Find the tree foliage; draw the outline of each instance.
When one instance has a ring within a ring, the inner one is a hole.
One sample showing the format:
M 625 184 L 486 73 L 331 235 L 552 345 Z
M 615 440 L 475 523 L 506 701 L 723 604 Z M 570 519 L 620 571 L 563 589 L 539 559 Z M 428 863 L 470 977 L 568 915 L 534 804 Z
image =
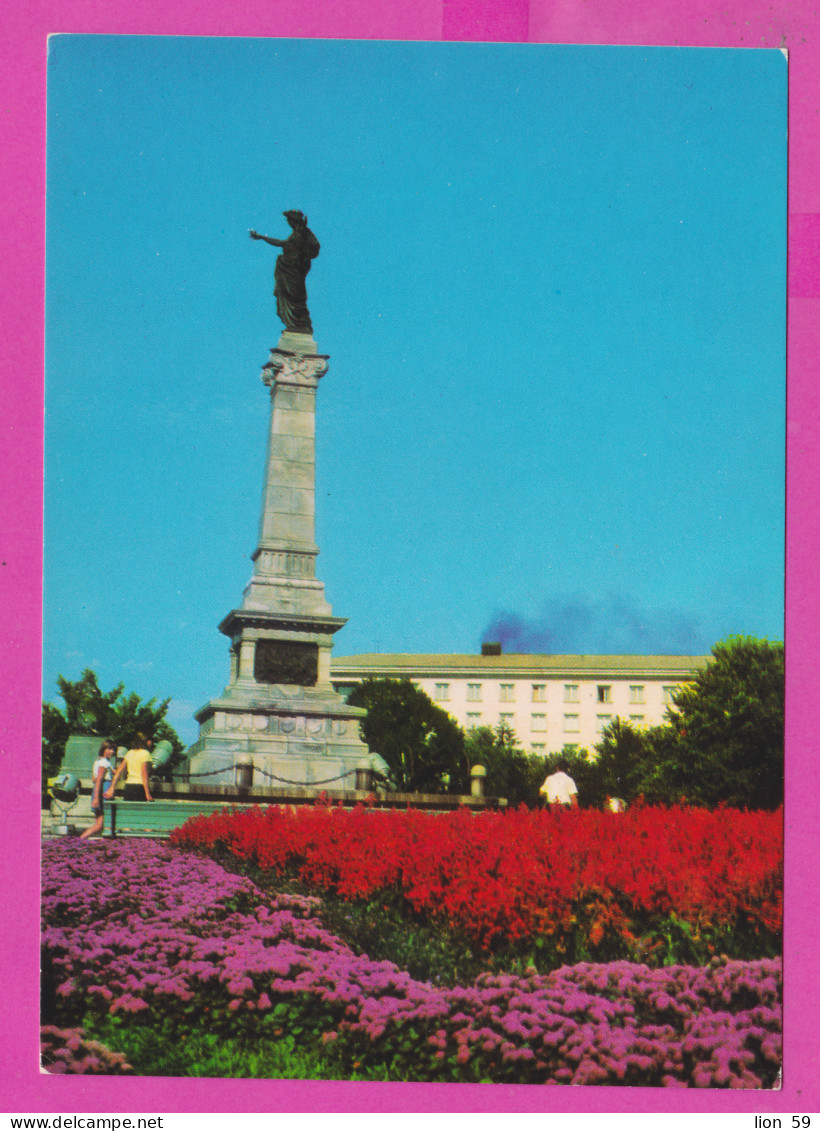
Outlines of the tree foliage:
M 674 693 L 668 716 L 674 739 L 659 766 L 672 785 L 680 785 L 688 800 L 770 809 L 779 806 L 783 800 L 785 665 L 783 644 L 746 637 L 733 637 L 713 647 L 713 661 L 689 684 Z
M 596 795 L 603 805 L 607 797 L 618 798 L 630 803 L 640 796 L 647 796 L 649 781 L 654 771 L 656 752 L 662 748 L 669 728 L 665 725 L 648 728 L 640 728 L 620 718 L 616 718 L 603 730 L 601 742 L 595 747 L 596 755 L 593 760 Z M 670 796 L 654 798 L 659 801 L 672 801 Z
M 122 682 L 108 692 L 100 690 L 97 674 L 86 668 L 79 681 L 70 681 L 58 675 L 57 686 L 65 705 L 62 710 L 53 704 L 44 702 L 42 720 L 42 754 L 44 779 L 55 775 L 62 761 L 68 738 L 73 735 L 90 735 L 113 741 L 118 746 L 129 746 L 139 732 L 157 741 L 166 740 L 171 742 L 174 761 L 178 760 L 186 747 L 165 718 L 170 699 L 158 702 L 155 697 L 144 703 L 137 693 L 126 694 Z
M 469 766 L 480 764 L 486 768 L 485 789 L 486 796 L 506 798 L 510 808 L 523 804 L 533 808 L 538 805 L 540 787 L 546 775 L 546 760 L 541 756 L 528 754 L 519 746 L 515 732 L 505 724 L 499 724 L 496 728 L 480 727 L 469 730 L 465 737 L 465 747 Z
M 378 754 L 389 764 L 391 782 L 398 790 L 406 792 L 439 792 L 445 789 L 460 793 L 468 788 L 469 768 L 465 755 L 464 733 L 457 723 L 410 680 L 405 678 L 400 680 L 382 679 L 366 679 L 354 689 L 347 701 L 352 705 L 366 708 L 368 714 L 361 720 L 361 735 L 371 751 Z
M 610 724 L 597 748 L 603 769 L 623 788 L 619 795 L 630 801 L 640 793 L 653 802 L 673 803 L 683 799 L 691 803 L 713 806 L 721 803 L 753 809 L 775 809 L 783 802 L 784 715 L 785 679 L 783 644 L 748 637 L 732 637 L 712 648 L 712 660 L 691 682 L 674 692 L 666 724 L 640 731 L 619 720 Z

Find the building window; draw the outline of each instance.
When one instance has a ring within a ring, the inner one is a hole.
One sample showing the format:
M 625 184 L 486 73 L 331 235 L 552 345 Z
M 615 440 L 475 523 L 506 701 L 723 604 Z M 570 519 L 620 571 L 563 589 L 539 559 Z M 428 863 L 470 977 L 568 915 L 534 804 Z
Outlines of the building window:
M 472 702 L 481 701 L 481 683 L 467 683 L 467 700 Z
M 531 717 L 531 730 L 534 732 L 547 730 L 547 718 L 545 714 L 533 714 Z
M 645 689 L 643 685 L 630 685 L 629 692 L 629 703 L 645 703 Z
M 578 733 L 580 730 L 579 715 L 575 714 L 564 714 L 564 733 Z
M 515 685 L 511 683 L 502 683 L 500 686 L 500 700 L 503 702 L 512 702 L 515 698 Z
M 612 715 L 597 715 L 597 733 L 601 734 L 605 728 L 612 720 Z
M 630 722 L 637 724 L 643 724 L 645 720 L 645 715 L 632 714 L 629 716 Z
M 436 683 L 434 697 L 438 701 L 444 701 L 449 700 L 449 690 L 450 686 L 449 683 Z
M 564 703 L 570 703 L 579 702 L 579 685 L 573 684 L 564 685 Z
M 532 702 L 545 702 L 547 699 L 547 684 L 532 684 Z
M 611 702 L 611 685 L 598 685 L 597 690 L 597 701 L 600 703 L 607 703 Z
M 546 743 L 532 743 L 531 746 L 532 751 L 536 753 L 541 754 L 546 750 Z
M 663 702 L 664 705 L 673 705 L 673 693 L 677 690 L 676 686 L 665 686 L 662 688 Z
M 501 713 L 499 716 L 499 721 L 501 726 L 512 728 L 513 727 L 514 715 L 513 713 Z
M 480 726 L 481 714 L 479 713 L 467 713 L 466 720 L 467 718 L 467 725 L 468 729 L 474 728 Z

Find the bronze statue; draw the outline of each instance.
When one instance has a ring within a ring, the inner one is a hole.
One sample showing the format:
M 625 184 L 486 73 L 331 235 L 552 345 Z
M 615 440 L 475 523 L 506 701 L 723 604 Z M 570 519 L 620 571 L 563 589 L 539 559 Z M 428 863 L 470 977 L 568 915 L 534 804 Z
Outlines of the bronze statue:
M 292 229 L 291 235 L 283 241 L 249 230 L 251 239 L 263 240 L 273 246 L 282 248 L 282 253 L 276 260 L 274 275 L 274 293 L 277 303 L 277 313 L 288 331 L 312 335 L 312 326 L 308 310 L 305 280 L 313 259 L 319 254 L 320 244 L 307 225 L 307 216 L 297 210 L 290 210 L 283 213 Z

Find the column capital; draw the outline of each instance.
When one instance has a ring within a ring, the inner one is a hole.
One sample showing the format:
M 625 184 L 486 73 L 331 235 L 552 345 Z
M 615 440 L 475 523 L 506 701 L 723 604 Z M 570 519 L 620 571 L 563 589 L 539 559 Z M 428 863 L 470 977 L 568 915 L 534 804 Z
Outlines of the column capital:
M 319 380 L 328 369 L 329 355 L 322 355 L 314 353 L 299 353 L 277 347 L 271 350 L 270 357 L 262 371 L 262 382 L 273 390 L 276 385 L 287 385 L 315 389 Z

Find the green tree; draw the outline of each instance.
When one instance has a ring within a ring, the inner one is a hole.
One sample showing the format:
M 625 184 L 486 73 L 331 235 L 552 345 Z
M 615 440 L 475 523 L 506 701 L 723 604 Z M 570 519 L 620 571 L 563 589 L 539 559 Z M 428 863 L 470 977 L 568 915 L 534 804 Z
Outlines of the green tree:
M 367 714 L 361 721 L 361 734 L 371 752 L 379 754 L 389 766 L 391 781 L 398 790 L 408 792 L 438 792 L 446 788 L 453 792 L 463 792 L 468 788 L 469 766 L 466 760 L 463 731 L 454 720 L 409 679 L 367 679 L 357 686 L 348 698 L 350 705 L 366 708 Z
M 521 804 L 536 808 L 539 801 L 539 789 L 546 775 L 545 758 L 535 755 L 530 755 L 520 748 L 515 732 L 505 724 L 500 724 L 494 728 L 480 727 L 469 730 L 465 737 L 465 749 L 469 766 L 480 764 L 486 767 L 485 792 L 488 796 L 506 798 L 510 807 L 516 807 Z
M 668 722 L 638 731 L 641 746 L 636 747 L 637 758 L 641 759 L 634 774 L 633 796 L 639 795 L 652 804 L 672 804 L 683 802 L 710 805 L 720 802 L 712 800 L 707 801 L 702 795 L 693 774 L 697 772 L 696 763 L 686 758 L 680 744 L 680 733 Z
M 596 789 L 603 792 L 602 802 L 608 797 L 619 798 L 631 804 L 640 794 L 646 794 L 648 777 L 653 773 L 653 751 L 660 746 L 652 738 L 654 730 L 660 728 L 640 729 L 622 719 L 616 718 L 604 728 L 601 742 L 596 745 Z
M 673 704 L 668 710 L 669 724 L 674 740 L 660 754 L 659 769 L 688 799 L 710 805 L 724 802 L 732 806 L 771 809 L 783 802 L 785 665 L 783 644 L 737 635 L 713 646 L 712 660 L 693 680 L 673 693 Z
M 713 646 L 711 662 L 688 683 L 674 692 L 665 724 L 638 731 L 618 719 L 607 728 L 597 749 L 609 792 L 622 785 L 621 795 L 628 801 L 641 793 L 648 801 L 671 804 L 681 800 L 708 806 L 720 804 L 751 808 L 776 808 L 783 801 L 784 705 L 785 681 L 783 644 L 739 635 Z
M 42 717 L 42 760 L 44 781 L 56 773 L 62 761 L 67 741 L 71 735 L 92 735 L 111 740 L 118 745 L 130 745 L 138 732 L 157 740 L 171 741 L 174 764 L 180 758 L 186 747 L 165 718 L 170 698 L 157 703 L 155 697 L 144 703 L 136 693 L 125 694 L 123 683 L 106 693 L 101 691 L 96 673 L 86 668 L 79 681 L 70 681 L 58 675 L 57 686 L 65 705 L 62 710 L 53 704 L 44 701 Z

